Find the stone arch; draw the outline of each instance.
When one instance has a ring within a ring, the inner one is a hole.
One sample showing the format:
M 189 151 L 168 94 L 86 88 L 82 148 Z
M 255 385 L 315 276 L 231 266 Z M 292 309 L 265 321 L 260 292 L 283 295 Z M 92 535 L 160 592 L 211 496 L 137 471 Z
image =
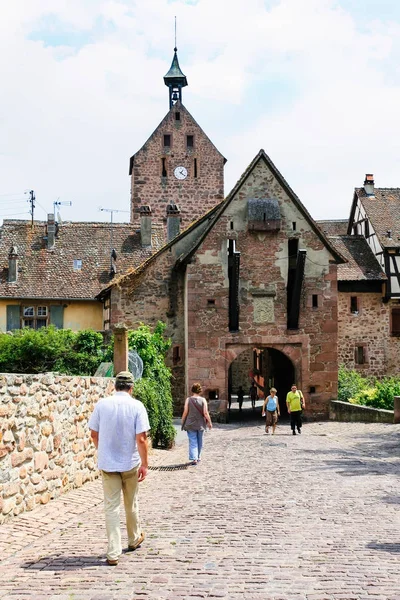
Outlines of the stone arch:
M 226 411 L 228 410 L 229 398 L 230 394 L 235 394 L 234 386 L 242 385 L 246 394 L 251 382 L 249 371 L 256 368 L 257 380 L 268 389 L 273 386 L 277 388 L 282 417 L 286 417 L 287 413 L 285 398 L 293 382 L 301 389 L 302 377 L 303 356 L 301 343 L 290 344 L 286 343 L 258 343 L 237 344 L 229 346 L 225 351 L 226 369 L 226 396 L 228 400 L 226 404 Z M 259 358 L 259 369 L 255 366 L 254 356 L 256 352 Z M 251 409 L 251 405 L 244 403 L 244 407 Z M 250 360 L 254 363 L 250 366 Z

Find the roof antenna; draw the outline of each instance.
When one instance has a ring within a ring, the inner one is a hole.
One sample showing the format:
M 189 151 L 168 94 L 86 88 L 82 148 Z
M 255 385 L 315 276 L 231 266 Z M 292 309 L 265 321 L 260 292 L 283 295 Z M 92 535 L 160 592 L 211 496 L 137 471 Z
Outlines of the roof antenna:
M 177 20 L 176 16 L 174 17 L 175 21 L 175 45 L 174 50 L 176 53 L 177 49 Z

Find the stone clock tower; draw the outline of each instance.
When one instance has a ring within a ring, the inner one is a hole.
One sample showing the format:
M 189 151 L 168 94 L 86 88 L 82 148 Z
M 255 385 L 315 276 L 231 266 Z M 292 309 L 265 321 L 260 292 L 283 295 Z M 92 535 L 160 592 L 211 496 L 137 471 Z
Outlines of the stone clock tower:
M 160 124 L 138 152 L 130 158 L 131 194 L 131 222 L 139 222 L 141 207 L 150 207 L 153 222 L 166 223 L 167 209 L 180 213 L 182 230 L 221 201 L 224 196 L 224 165 L 226 161 L 197 123 L 182 103 L 182 88 L 187 86 L 187 79 L 180 69 L 176 47 L 171 67 L 165 76 L 164 81 L 169 90 L 169 111 Z

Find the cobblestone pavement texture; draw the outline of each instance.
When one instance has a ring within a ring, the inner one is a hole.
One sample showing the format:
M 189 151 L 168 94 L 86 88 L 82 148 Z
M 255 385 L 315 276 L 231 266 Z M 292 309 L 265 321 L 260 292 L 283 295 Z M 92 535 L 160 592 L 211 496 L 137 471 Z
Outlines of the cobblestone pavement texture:
M 142 521 L 147 537 L 140 549 L 122 555 L 117 567 L 108 567 L 105 562 L 105 534 L 101 486 L 97 481 L 33 511 L 19 516 L 0 527 L 0 600 L 90 600 L 189 599 L 218 598 L 260 600 L 400 600 L 400 493 L 399 426 L 378 424 L 306 423 L 302 435 L 292 436 L 287 425 L 280 425 L 275 436 L 266 435 L 261 425 L 216 426 L 206 437 L 203 460 L 199 466 L 165 471 L 166 465 L 186 463 L 187 444 L 180 444 L 170 452 L 154 451 L 151 461 L 156 467 L 141 486 L 140 499 Z

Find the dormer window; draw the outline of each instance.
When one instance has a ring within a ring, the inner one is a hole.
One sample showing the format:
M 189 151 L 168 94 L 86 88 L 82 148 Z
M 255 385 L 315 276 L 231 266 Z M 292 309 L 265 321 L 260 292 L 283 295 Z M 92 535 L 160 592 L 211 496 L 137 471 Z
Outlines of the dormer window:
M 82 260 L 80 259 L 74 259 L 73 263 L 73 267 L 74 271 L 80 271 L 82 268 Z

